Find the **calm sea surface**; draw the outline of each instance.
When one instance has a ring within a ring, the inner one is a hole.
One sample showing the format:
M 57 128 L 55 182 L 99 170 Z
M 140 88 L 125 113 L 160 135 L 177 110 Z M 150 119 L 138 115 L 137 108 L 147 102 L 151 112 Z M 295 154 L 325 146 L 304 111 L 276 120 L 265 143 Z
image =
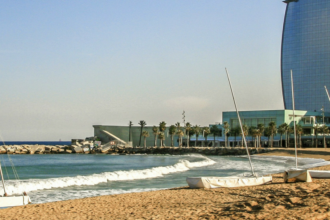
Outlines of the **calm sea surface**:
M 247 157 L 219 156 L 185 155 L 184 156 L 158 155 L 128 155 L 124 156 L 108 155 L 77 155 L 73 154 L 55 155 L 49 155 L 10 155 L 11 160 L 15 166 L 20 179 L 16 181 L 12 171 L 11 164 L 8 155 L 1 155 L 0 158 L 6 182 L 6 188 L 9 194 L 15 194 L 25 191 L 29 194 L 33 203 L 41 203 L 94 196 L 146 191 L 170 188 L 182 186 L 186 186 L 185 178 L 197 176 L 229 176 L 242 175 L 250 171 L 249 163 Z M 253 156 L 252 158 L 255 169 L 259 174 L 269 174 L 283 171 L 288 168 L 293 167 L 295 163 L 293 157 L 265 157 Z M 329 164 L 330 163 L 320 159 L 305 159 L 299 159 L 299 167 L 311 167 Z M 0 193 L 4 193 L 1 185 Z
M 0 145 L 38 145 L 36 144 L 41 145 L 70 145 L 71 143 L 71 141 L 8 141 L 2 142 L 1 140 Z

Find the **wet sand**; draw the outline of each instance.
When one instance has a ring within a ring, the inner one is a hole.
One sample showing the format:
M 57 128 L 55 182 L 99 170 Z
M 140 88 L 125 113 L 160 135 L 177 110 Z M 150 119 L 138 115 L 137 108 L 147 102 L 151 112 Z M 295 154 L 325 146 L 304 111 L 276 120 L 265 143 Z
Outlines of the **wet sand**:
M 282 174 L 273 174 L 273 184 L 251 187 L 227 189 L 223 188 L 210 190 L 204 189 L 190 189 L 187 187 L 158 191 L 94 197 L 89 198 L 23 206 L 5 209 L 0 210 L 0 219 L 330 219 L 330 180 L 326 179 L 313 179 L 312 183 L 283 183 Z M 330 160 L 330 150 L 324 149 L 307 149 L 299 150 L 298 157 L 321 158 Z M 294 150 L 280 150 L 259 155 L 294 156 Z M 330 165 L 313 169 L 330 170 Z

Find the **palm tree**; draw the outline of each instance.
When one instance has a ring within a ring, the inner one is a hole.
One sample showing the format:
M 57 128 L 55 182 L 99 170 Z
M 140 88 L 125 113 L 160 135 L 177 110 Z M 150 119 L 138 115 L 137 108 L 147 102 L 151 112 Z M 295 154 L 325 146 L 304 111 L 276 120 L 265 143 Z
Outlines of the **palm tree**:
M 164 136 L 164 141 L 165 141 L 165 136 L 166 124 L 163 120 L 161 123 L 160 121 L 159 127 L 159 131 L 162 132 L 163 132 Z M 161 142 L 164 143 L 160 146 L 164 146 L 162 145 L 165 144 L 165 143 L 166 142 Z
M 284 147 L 282 145 L 282 140 L 283 134 L 287 133 L 286 132 L 286 130 L 284 126 L 283 125 L 282 123 L 278 128 L 278 132 L 280 135 L 280 147 Z
M 146 124 L 147 123 L 143 120 L 142 120 L 138 123 L 141 127 L 140 134 L 139 144 L 139 148 L 141 146 L 141 142 L 142 132 L 143 129 Z
M 171 125 L 169 128 L 169 135 L 171 135 L 171 147 L 175 146 L 174 145 L 173 136 L 174 136 L 176 132 L 176 128 L 177 129 L 175 125 Z
M 195 141 L 195 148 L 197 146 L 198 138 L 201 131 L 201 127 L 197 125 L 196 124 L 193 128 L 196 138 Z
M 248 134 L 248 130 L 249 130 L 247 125 L 243 124 L 245 125 L 242 125 L 242 127 L 244 134 L 245 138 Z M 242 138 L 241 140 L 242 144 L 241 142 L 243 148 L 243 140 L 244 142 L 243 138 L 242 131 L 240 131 L 240 134 Z
M 258 133 L 258 138 L 259 136 L 258 140 L 259 138 L 258 143 L 258 147 L 262 146 L 261 145 L 261 137 L 264 133 L 265 129 L 264 124 L 261 124 L 261 123 L 257 125 Z
M 211 132 L 209 127 L 204 127 L 202 128 L 204 139 L 205 137 L 204 146 L 207 147 L 207 137 Z
M 267 137 L 268 137 L 268 146 L 269 148 L 269 144 L 271 135 L 271 131 L 269 127 L 266 127 L 264 131 L 264 136 Z
M 223 124 L 224 131 L 225 135 L 225 146 L 228 147 L 227 138 L 227 134 L 230 130 L 230 127 L 229 123 L 225 121 Z
M 160 141 L 160 147 L 164 146 L 163 145 L 163 141 L 165 140 L 165 136 L 164 133 L 160 132 L 158 134 L 158 138 Z
M 191 125 L 188 121 L 185 126 L 185 129 L 187 137 L 187 145 L 188 149 L 189 147 L 190 138 L 189 133 L 192 128 L 191 129 Z
M 329 133 L 329 129 L 325 124 L 321 126 L 320 129 L 320 130 L 323 135 L 323 144 L 324 148 L 327 148 L 325 134 L 328 134 Z
M 280 125 L 281 129 L 283 129 L 285 136 L 285 147 L 288 148 L 288 140 L 287 142 L 288 138 L 288 134 L 289 126 L 287 123 L 284 123 Z
M 318 134 L 320 131 L 320 127 L 317 123 L 313 128 L 315 133 L 316 139 L 315 143 L 317 144 L 315 146 L 317 149 L 318 145 Z
M 301 137 L 303 133 L 303 129 L 301 125 L 299 123 L 298 125 L 297 123 L 296 128 L 297 137 L 300 137 L 298 138 L 299 142 L 298 140 L 299 146 L 301 149 L 302 147 L 302 142 Z
M 133 124 L 132 121 L 129 121 L 129 142 L 131 142 L 132 135 L 131 128 Z
M 234 128 L 231 128 L 230 132 L 231 136 L 234 136 L 234 144 L 233 145 L 234 147 L 238 145 L 237 144 L 236 138 L 240 133 L 240 127 L 238 126 Z
M 190 141 L 191 137 L 195 135 L 195 129 L 196 128 L 192 127 L 191 128 L 189 131 L 189 143 L 191 140 Z M 195 141 L 195 146 L 196 144 L 196 139 Z
M 178 130 L 182 129 L 181 128 L 180 122 L 177 122 L 175 125 L 177 129 Z
M 215 138 L 218 134 L 220 130 L 217 125 L 212 125 L 211 130 L 210 128 L 210 133 L 213 134 L 214 138 L 213 146 L 215 147 Z
M 181 149 L 182 145 L 182 137 L 184 136 L 184 132 L 181 130 L 177 130 L 176 134 L 179 138 L 179 146 Z
M 249 130 L 251 131 L 249 131 L 251 135 L 254 140 L 254 147 L 257 148 L 256 142 L 257 143 L 258 134 L 259 130 L 255 127 L 253 125 L 252 129 Z
M 255 137 L 256 137 L 255 133 L 256 127 L 254 126 L 250 126 L 248 130 L 248 132 L 252 139 L 253 144 L 255 147 Z
M 288 134 L 288 139 L 287 143 L 288 141 L 288 145 L 290 148 L 290 134 L 293 134 L 294 132 L 294 130 L 292 126 L 288 126 L 287 132 Z
M 268 126 L 270 134 L 271 140 L 272 140 L 271 143 L 271 148 L 273 148 L 274 136 L 277 132 L 276 123 L 272 121 L 270 122 L 269 122 Z
M 152 130 L 154 135 L 154 146 L 157 147 L 157 142 L 158 128 L 157 126 L 153 126 Z
M 144 131 L 143 130 L 142 135 L 144 138 L 144 147 L 146 150 L 146 138 L 149 137 L 149 132 L 148 131 Z

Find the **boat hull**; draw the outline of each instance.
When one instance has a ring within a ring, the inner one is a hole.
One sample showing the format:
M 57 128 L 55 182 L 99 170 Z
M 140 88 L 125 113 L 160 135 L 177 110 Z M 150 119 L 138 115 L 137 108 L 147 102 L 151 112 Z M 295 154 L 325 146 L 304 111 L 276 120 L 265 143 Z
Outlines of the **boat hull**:
M 330 179 L 330 171 L 326 170 L 309 170 L 309 172 L 312 178 L 319 178 Z
M 188 177 L 186 180 L 190 188 L 231 188 L 236 187 L 253 186 L 260 185 L 272 182 L 272 176 L 267 176 L 263 177 Z
M 31 203 L 30 197 L 28 196 L 10 196 L 6 197 L 0 197 L 0 208 L 8 207 L 19 206 L 26 205 L 30 203 Z

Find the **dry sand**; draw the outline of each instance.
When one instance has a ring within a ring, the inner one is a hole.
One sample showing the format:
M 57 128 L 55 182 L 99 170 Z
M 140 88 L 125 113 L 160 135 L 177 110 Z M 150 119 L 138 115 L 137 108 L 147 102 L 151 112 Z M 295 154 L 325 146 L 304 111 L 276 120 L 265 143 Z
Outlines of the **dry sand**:
M 313 179 L 313 183 L 290 183 L 284 184 L 282 174 L 273 174 L 273 184 L 252 187 L 225 189 L 224 188 L 208 190 L 204 189 L 190 189 L 186 187 L 159 191 L 95 197 L 89 198 L 41 204 L 37 204 L 11 208 L 0 210 L 0 219 L 330 219 L 330 180 L 326 179 Z M 298 157 L 321 158 L 330 160 L 330 150 L 301 150 Z M 294 150 L 279 150 L 274 152 L 262 154 L 260 155 L 270 155 L 293 156 Z M 315 168 L 330 170 L 330 166 Z

